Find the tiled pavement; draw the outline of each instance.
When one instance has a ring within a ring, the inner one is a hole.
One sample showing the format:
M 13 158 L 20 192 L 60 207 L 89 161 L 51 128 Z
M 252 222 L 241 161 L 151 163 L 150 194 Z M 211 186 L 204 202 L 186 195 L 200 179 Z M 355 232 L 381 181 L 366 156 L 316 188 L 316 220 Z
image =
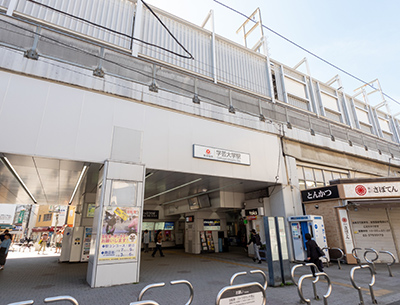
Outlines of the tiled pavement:
M 90 288 L 86 282 L 86 275 L 87 263 L 58 263 L 58 258 L 50 251 L 45 255 L 11 252 L 7 261 L 6 268 L 0 272 L 0 305 L 33 299 L 36 304 L 44 304 L 43 298 L 64 295 L 69 295 L 77 299 L 80 305 L 127 305 L 136 300 L 141 290 L 150 283 L 166 282 L 166 287 L 150 289 L 145 293 L 144 298 L 156 301 L 161 305 L 173 305 L 186 304 L 189 298 L 189 289 L 184 285 L 170 285 L 169 281 L 184 279 L 190 281 L 194 288 L 194 294 L 193 305 L 213 305 L 219 291 L 225 286 L 229 285 L 229 281 L 232 275 L 237 272 L 259 269 L 267 272 L 265 262 L 260 265 L 254 263 L 242 249 L 233 248 L 230 252 L 197 255 L 185 254 L 183 250 L 165 250 L 165 257 L 157 257 L 153 258 L 148 254 L 142 254 L 140 283 L 103 288 Z M 328 304 L 359 304 L 358 292 L 352 287 L 349 277 L 350 269 L 354 266 L 343 265 L 343 269 L 339 270 L 336 265 L 324 269 L 330 277 L 333 285 L 332 295 L 328 299 Z M 400 264 L 395 264 L 392 268 L 394 277 L 389 277 L 386 265 L 378 265 L 374 292 L 379 304 L 400 305 Z M 268 287 L 266 292 L 267 298 L 267 304 L 300 304 L 296 285 L 281 287 Z M 363 287 L 363 293 L 365 304 L 372 304 L 368 288 L 370 277 L 368 270 L 358 270 L 356 274 L 357 284 Z M 239 276 L 235 280 L 235 284 L 254 281 L 262 282 L 262 276 L 256 275 Z M 323 301 L 316 301 L 312 299 L 311 281 L 307 281 L 304 288 L 304 295 L 312 300 L 310 304 L 323 304 Z M 321 298 L 328 288 L 326 282 L 320 281 L 317 285 L 318 293 Z M 296 274 L 308 273 L 309 268 L 300 268 Z M 67 302 L 59 302 L 53 304 L 71 304 Z

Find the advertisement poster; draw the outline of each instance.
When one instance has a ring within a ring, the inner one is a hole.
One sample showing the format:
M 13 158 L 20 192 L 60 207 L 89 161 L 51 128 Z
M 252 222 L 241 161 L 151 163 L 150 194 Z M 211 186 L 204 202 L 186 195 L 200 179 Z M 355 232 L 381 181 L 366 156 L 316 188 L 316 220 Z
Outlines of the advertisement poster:
M 87 209 L 87 213 L 86 217 L 94 217 L 95 211 L 95 207 L 96 207 L 94 203 L 89 203 Z
M 133 260 L 137 258 L 138 244 L 138 239 L 139 209 L 131 207 L 118 207 L 104 211 L 102 233 L 99 256 L 99 261 L 110 260 Z
M 82 252 L 81 261 L 88 261 L 90 252 L 91 239 L 92 233 L 92 228 L 90 227 L 85 227 L 85 229 L 83 237 L 83 241 Z

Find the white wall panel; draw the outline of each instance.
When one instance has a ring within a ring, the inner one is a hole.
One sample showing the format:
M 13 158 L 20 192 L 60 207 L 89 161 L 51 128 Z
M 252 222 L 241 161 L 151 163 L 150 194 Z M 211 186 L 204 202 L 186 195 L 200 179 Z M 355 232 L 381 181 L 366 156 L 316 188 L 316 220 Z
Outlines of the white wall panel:
M 147 167 L 173 171 L 179 171 L 265 181 L 273 181 L 277 172 L 279 156 L 279 141 L 277 137 L 269 134 L 237 127 L 138 103 L 58 84 L 7 73 L 0 72 L 0 83 L 8 85 L 2 108 L 0 115 L 0 127 L 8 132 L 0 133 L 0 151 L 25 155 L 42 156 L 58 159 L 67 159 L 101 163 L 110 157 L 114 125 L 143 132 L 143 162 Z M 251 154 L 251 166 L 246 166 L 192 158 L 192 144 L 201 144 Z M 11 76 L 13 82 L 8 82 Z

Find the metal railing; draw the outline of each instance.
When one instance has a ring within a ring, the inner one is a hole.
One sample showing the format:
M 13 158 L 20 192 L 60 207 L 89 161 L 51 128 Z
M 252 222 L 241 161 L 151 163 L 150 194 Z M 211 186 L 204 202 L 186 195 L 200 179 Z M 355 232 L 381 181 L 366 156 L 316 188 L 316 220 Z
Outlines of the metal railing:
M 389 274 L 390 277 L 394 277 L 391 270 L 391 266 L 395 263 L 396 259 L 394 255 L 391 252 L 387 251 L 379 251 L 379 252 L 372 248 L 365 248 L 364 256 L 364 260 L 369 264 L 372 266 L 372 270 L 376 275 L 376 271 L 375 262 L 379 257 L 379 253 L 385 254 L 389 255 L 392 259 L 392 261 L 387 263 Z M 355 248 L 351 251 L 353 256 L 356 260 L 358 265 L 361 266 L 361 261 L 359 257 L 358 258 L 356 250 L 363 250 L 360 248 Z M 374 253 L 375 257 L 371 259 L 370 260 L 367 256 L 368 253 Z
M 70 296 L 56 296 L 54 297 L 49 297 L 44 299 L 44 303 L 50 303 L 64 301 L 70 302 L 70 303 L 75 305 L 79 305 L 78 301 L 74 298 Z M 28 300 L 26 301 L 17 302 L 13 303 L 9 303 L 8 305 L 29 305 L 34 304 L 34 301 L 32 300 Z
M 361 260 L 357 255 L 357 250 L 362 250 L 362 248 L 353 248 L 352 253 L 353 256 L 356 260 L 358 265 L 360 266 L 361 264 Z
M 375 264 L 374 262 L 378 259 L 379 255 L 377 251 L 375 249 L 371 248 L 365 248 L 366 251 L 364 253 L 364 260 L 370 264 L 372 264 L 371 265 L 373 269 L 373 271 L 376 275 L 376 269 Z M 367 254 L 369 253 L 373 253 L 375 254 L 375 258 L 371 259 L 371 260 L 367 258 Z
M 369 288 L 372 301 L 373 304 L 377 304 L 377 300 L 375 298 L 372 286 L 375 284 L 375 275 L 373 270 L 371 266 L 369 265 L 362 265 L 351 268 L 350 277 L 353 287 L 358 290 L 360 301 L 360 305 L 365 305 L 362 294 L 361 287 L 357 286 L 355 282 L 354 277 L 355 271 L 359 269 L 363 269 L 367 268 L 370 270 L 371 276 L 371 281 L 369 285 Z
M 301 267 L 310 267 L 312 266 L 316 269 L 314 270 L 318 270 L 316 265 L 313 263 L 305 263 L 303 264 L 299 264 L 292 267 L 291 272 L 291 278 L 293 283 L 298 287 L 298 282 L 296 282 L 295 277 L 295 270 Z M 318 278 L 317 273 L 314 281 L 312 281 L 313 287 L 314 298 L 315 300 L 319 300 L 320 299 L 317 293 L 316 283 L 319 281 L 319 276 Z M 301 300 L 305 301 L 304 298 L 303 298 L 300 296 Z M 312 274 L 308 274 L 312 277 L 314 276 Z M 300 292 L 298 293 L 300 294 Z

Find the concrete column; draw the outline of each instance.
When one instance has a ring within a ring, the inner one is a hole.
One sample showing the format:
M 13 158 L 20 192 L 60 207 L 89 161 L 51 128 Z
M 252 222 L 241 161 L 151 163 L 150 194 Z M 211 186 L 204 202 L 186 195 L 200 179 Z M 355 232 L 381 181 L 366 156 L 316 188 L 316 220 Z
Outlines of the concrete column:
M 145 170 L 144 165 L 111 161 L 106 161 L 100 172 L 96 200 L 95 213 L 93 223 L 91 246 L 87 275 L 87 280 L 91 287 L 100 287 L 139 282 L 141 226 L 143 214 L 143 205 Z

